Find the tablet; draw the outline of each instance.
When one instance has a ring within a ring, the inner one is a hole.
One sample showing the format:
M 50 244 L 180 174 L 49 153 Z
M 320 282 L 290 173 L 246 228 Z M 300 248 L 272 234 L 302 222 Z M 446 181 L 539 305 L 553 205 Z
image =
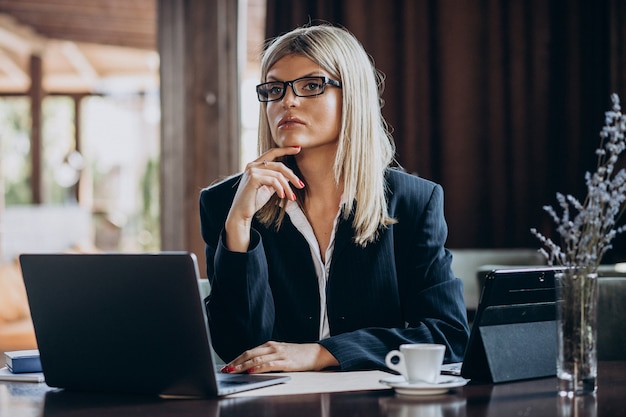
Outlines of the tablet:
M 485 280 L 461 369 L 461 374 L 464 378 L 493 383 L 552 376 L 556 375 L 556 355 L 557 343 L 555 274 L 563 269 L 556 267 L 537 267 L 532 268 L 497 269 L 490 272 Z

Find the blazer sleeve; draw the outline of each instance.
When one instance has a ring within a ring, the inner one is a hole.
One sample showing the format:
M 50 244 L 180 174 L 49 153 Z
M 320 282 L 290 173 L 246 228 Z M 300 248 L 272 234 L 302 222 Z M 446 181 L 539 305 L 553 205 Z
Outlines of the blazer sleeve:
M 252 228 L 250 249 L 245 253 L 231 252 L 225 246 L 223 237 L 224 231 L 224 222 L 233 198 L 238 183 L 236 178 L 202 191 L 200 197 L 200 215 L 202 236 L 206 244 L 207 275 L 211 285 L 211 292 L 205 301 L 213 347 L 218 355 L 225 361 L 229 361 L 245 350 L 268 341 L 271 337 L 274 320 L 274 303 L 268 280 L 268 269 L 261 238 L 258 232 Z
M 457 362 L 462 360 L 469 333 L 461 282 L 451 271 L 451 254 L 444 246 L 448 234 L 443 212 L 443 189 L 438 185 L 422 180 L 414 187 L 406 187 L 416 196 L 407 198 L 405 192 L 397 192 L 405 201 L 391 203 L 397 205 L 393 214 L 398 220 L 398 224 L 394 225 L 394 252 L 399 291 L 399 301 L 404 323 L 403 327 L 381 327 L 357 329 L 330 337 L 319 342 L 335 356 L 343 370 L 366 369 L 387 369 L 384 361 L 386 353 L 404 343 L 440 343 L 446 346 L 445 362 Z M 372 302 L 394 302 L 387 300 L 372 300 Z M 426 198 L 426 203 L 419 204 L 419 200 Z M 377 279 L 390 279 L 381 276 Z

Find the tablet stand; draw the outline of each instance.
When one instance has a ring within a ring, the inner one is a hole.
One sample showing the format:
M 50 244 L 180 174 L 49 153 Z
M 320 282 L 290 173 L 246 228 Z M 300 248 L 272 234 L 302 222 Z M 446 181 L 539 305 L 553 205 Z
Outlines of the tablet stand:
M 482 319 L 478 325 L 484 354 L 483 359 L 484 378 L 494 383 L 553 376 L 556 375 L 557 335 L 555 303 L 542 303 L 540 304 L 529 304 L 488 307 L 483 313 Z

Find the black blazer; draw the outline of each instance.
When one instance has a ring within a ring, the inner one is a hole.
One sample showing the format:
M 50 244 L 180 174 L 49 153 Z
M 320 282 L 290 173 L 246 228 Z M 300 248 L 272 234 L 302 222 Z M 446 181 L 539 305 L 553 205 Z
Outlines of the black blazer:
M 230 252 L 224 245 L 222 234 L 226 217 L 235 194 L 240 176 L 232 177 L 203 190 L 200 197 L 201 231 L 206 244 L 207 272 L 212 289 L 206 303 L 213 345 L 216 351 L 227 362 L 246 350 L 270 340 L 290 342 L 319 342 L 335 356 L 343 370 L 368 369 L 386 369 L 384 359 L 387 352 L 404 343 L 432 342 L 447 345 L 445 360 L 451 362 L 461 361 L 469 334 L 461 282 L 451 271 L 451 255 L 444 245 L 447 235 L 447 227 L 443 213 L 443 190 L 438 184 L 389 168 L 387 175 L 389 213 L 398 222 L 381 232 L 379 239 L 363 248 L 353 243 L 351 220 L 338 222 L 327 287 L 327 308 L 331 337 L 318 341 L 320 307 L 319 288 L 308 244 L 286 215 L 279 231 L 253 222 L 250 247 L 247 253 Z

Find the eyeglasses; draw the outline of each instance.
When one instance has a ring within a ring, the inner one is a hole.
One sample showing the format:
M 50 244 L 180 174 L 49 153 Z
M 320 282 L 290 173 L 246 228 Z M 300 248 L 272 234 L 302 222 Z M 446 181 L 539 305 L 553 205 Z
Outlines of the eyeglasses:
M 285 96 L 287 86 L 291 86 L 295 95 L 299 97 L 312 97 L 324 94 L 326 85 L 332 85 L 341 89 L 342 83 L 324 76 L 315 76 L 313 77 L 305 77 L 290 81 L 273 81 L 260 84 L 256 86 L 257 95 L 259 102 L 268 102 L 280 100 Z

